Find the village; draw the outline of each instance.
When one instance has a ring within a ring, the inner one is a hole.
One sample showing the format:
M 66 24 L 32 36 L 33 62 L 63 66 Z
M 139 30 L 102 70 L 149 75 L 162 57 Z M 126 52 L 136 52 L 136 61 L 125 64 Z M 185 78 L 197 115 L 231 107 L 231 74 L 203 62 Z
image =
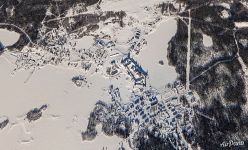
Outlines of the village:
M 194 141 L 194 128 L 192 122 L 192 120 L 194 113 L 193 107 L 196 105 L 196 100 L 192 92 L 187 92 L 184 87 L 180 84 L 174 84 L 171 88 L 167 88 L 167 92 L 161 94 L 156 90 L 152 88 L 141 88 L 133 93 L 128 103 L 124 103 L 120 92 L 118 87 L 110 86 L 108 92 L 110 96 L 112 101 L 111 103 L 107 103 L 100 101 L 97 103 L 93 112 L 95 118 L 90 118 L 92 126 L 89 124 L 86 132 L 82 132 L 83 140 L 91 140 L 95 138 L 91 134 L 94 130 L 94 122 L 96 125 L 100 123 L 107 124 L 103 126 L 113 126 L 113 128 L 108 130 L 108 132 L 119 135 L 119 133 L 115 133 L 116 130 L 121 130 L 124 132 L 119 136 L 131 135 L 137 132 L 141 129 L 147 129 L 159 128 L 159 132 L 156 136 L 164 139 L 166 137 L 171 139 L 172 145 L 179 146 L 183 148 L 187 147 L 187 143 L 185 137 Z M 106 118 L 115 118 L 116 121 L 112 122 L 106 122 Z M 120 116 L 125 116 L 124 118 L 120 120 Z M 117 124 L 122 124 L 125 125 L 121 127 Z M 183 133 L 180 135 L 176 134 L 179 132 Z M 91 132 L 88 131 L 91 127 Z M 103 131 L 105 134 L 106 132 L 104 129 Z M 90 139 L 87 138 L 89 135 Z
M 169 140 L 173 146 L 178 147 L 187 148 L 187 142 L 185 138 L 194 140 L 194 129 L 192 124 L 192 120 L 194 113 L 192 106 L 196 101 L 191 91 L 186 91 L 182 84 L 175 82 L 170 87 L 166 85 L 162 86 L 163 92 L 157 89 L 151 85 L 149 73 L 152 69 L 143 64 L 137 57 L 147 51 L 148 40 L 148 34 L 152 32 L 155 27 L 160 21 L 162 16 L 156 14 L 159 8 L 144 7 L 145 14 L 150 14 L 149 19 L 140 21 L 130 16 L 126 18 L 124 11 L 116 12 L 108 11 L 105 13 L 99 13 L 100 9 L 95 13 L 91 14 L 81 14 L 76 17 L 77 13 L 84 13 L 84 10 L 73 10 L 72 14 L 67 14 L 68 19 L 63 19 L 59 17 L 51 20 L 44 19 L 41 24 L 42 26 L 38 31 L 38 36 L 36 41 L 30 46 L 25 46 L 22 51 L 15 54 L 17 58 L 15 72 L 24 69 L 33 69 L 32 73 L 41 68 L 47 65 L 51 65 L 68 70 L 77 70 L 77 72 L 66 78 L 72 84 L 72 88 L 83 93 L 85 89 L 89 90 L 91 87 L 100 86 L 107 89 L 108 98 L 95 99 L 92 112 L 89 114 L 87 129 L 82 129 L 81 136 L 83 141 L 88 140 L 93 140 L 100 134 L 97 128 L 101 125 L 101 130 L 105 135 L 110 136 L 116 135 L 121 138 L 129 140 L 130 147 L 137 147 L 136 142 L 134 142 L 135 136 L 143 131 L 148 132 L 158 129 L 158 132 L 151 133 L 153 136 L 162 140 Z M 35 122 L 41 118 L 48 105 L 44 105 L 39 108 L 34 108 L 24 114 L 29 123 Z M 96 74 L 102 76 L 101 80 L 108 80 L 108 85 L 92 85 L 90 77 Z M 163 67 L 167 64 L 164 59 L 150 58 L 155 59 L 154 66 Z M 9 123 L 7 118 L 0 125 L 2 129 Z M 151 57 L 141 57 L 140 59 L 146 60 Z M 154 51 L 154 47 L 148 47 L 150 50 Z M 56 25 L 56 28 L 50 28 L 49 26 Z M 87 24 L 84 19 L 93 24 Z M 166 59 L 166 52 L 162 57 Z M 125 84 L 118 84 L 124 80 Z M 122 36 L 123 32 L 129 32 Z M 164 48 L 160 51 L 166 51 Z M 141 139 L 147 137 L 142 137 L 138 137 Z M 160 81 L 164 84 L 167 82 Z M 86 97 L 83 96 L 82 101 Z M 184 134 L 177 134 L 182 132 Z M 66 94 L 70 93 L 65 91 Z M 108 29 L 113 28 L 113 30 Z M 127 94 L 127 96 L 122 95 Z

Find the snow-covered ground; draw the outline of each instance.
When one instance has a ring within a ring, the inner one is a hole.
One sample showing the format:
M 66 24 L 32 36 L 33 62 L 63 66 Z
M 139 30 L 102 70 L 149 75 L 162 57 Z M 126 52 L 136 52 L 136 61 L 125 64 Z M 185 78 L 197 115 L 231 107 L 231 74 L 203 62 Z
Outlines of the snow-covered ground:
M 212 38 L 209 36 L 205 34 L 203 34 L 203 45 L 206 47 L 211 47 L 213 44 Z
M 168 83 L 171 83 L 176 80 L 177 76 L 177 74 L 174 67 L 168 65 L 167 54 L 168 43 L 173 36 L 175 35 L 177 28 L 177 24 L 176 20 L 172 19 L 167 19 L 169 20 L 165 20 L 159 24 L 157 30 L 147 36 L 147 46 L 145 49 L 141 50 L 140 54 L 137 56 L 137 60 L 147 71 L 148 69 L 149 80 L 151 85 L 157 88 L 160 88 Z M 165 63 L 162 65 L 158 63 L 162 60 Z
M 0 29 L 0 42 L 5 46 L 10 46 L 16 43 L 18 40 L 20 36 L 19 33 L 13 32 L 15 31 L 11 31 L 4 29 Z
M 10 63 L 15 61 L 7 52 L 0 57 L 1 78 L 0 79 L 1 86 L 0 87 L 1 94 L 0 109 L 0 114 L 4 116 L 8 116 L 10 123 L 0 134 L 0 141 L 1 149 L 10 150 L 34 150 L 45 150 L 43 149 L 52 150 L 67 150 L 73 148 L 73 150 L 79 150 L 83 149 L 87 150 L 96 149 L 102 149 L 104 146 L 114 150 L 120 146 L 121 139 L 117 137 L 107 137 L 101 133 L 94 141 L 88 142 L 82 142 L 81 137 L 81 130 L 86 129 L 88 117 L 98 99 L 106 99 L 103 88 L 109 85 L 110 81 L 98 74 L 95 74 L 88 78 L 89 82 L 93 83 L 90 88 L 77 88 L 71 81 L 71 77 L 80 73 L 79 71 L 51 66 L 47 66 L 34 72 L 34 74 L 30 77 L 30 71 L 19 71 L 13 75 L 12 71 L 15 67 Z M 38 107 L 44 104 L 48 104 L 48 108 L 44 113 L 42 118 L 35 122 L 30 123 L 24 119 L 25 114 L 31 109 Z
M 235 26 L 238 28 L 243 28 L 248 27 L 248 22 L 235 22 Z
M 158 4 L 164 2 L 169 2 L 174 0 L 144 0 L 146 1 L 140 0 L 107 0 L 103 0 L 101 4 L 101 9 L 104 11 L 110 10 L 117 11 L 122 10 L 129 13 L 137 14 L 137 16 L 143 16 L 143 18 L 141 18 L 139 19 L 144 19 L 144 17 L 148 17 L 145 14 L 139 13 L 145 10 L 142 8 L 149 6 L 147 7 L 154 6 L 154 4 Z

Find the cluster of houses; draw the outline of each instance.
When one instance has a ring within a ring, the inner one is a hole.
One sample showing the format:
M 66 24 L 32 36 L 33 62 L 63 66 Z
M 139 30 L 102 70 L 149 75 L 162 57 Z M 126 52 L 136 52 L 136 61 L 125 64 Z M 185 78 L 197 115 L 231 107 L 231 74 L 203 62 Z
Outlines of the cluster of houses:
M 110 94 L 111 98 L 111 100 L 116 102 L 120 102 L 121 100 L 120 92 L 118 87 L 116 88 L 115 89 L 113 85 L 110 85 L 108 92 Z
M 139 54 L 140 50 L 142 49 L 143 45 L 146 45 L 147 43 L 147 41 L 143 38 L 141 36 L 141 31 L 139 30 L 137 30 L 134 35 L 129 42 L 130 44 L 129 50 L 130 52 L 134 52 L 135 54 Z
M 83 50 L 80 55 L 80 58 L 81 62 L 86 62 L 87 64 L 91 64 L 91 66 L 90 67 L 94 65 L 98 66 L 102 66 L 103 65 L 105 61 L 108 56 L 108 51 L 106 49 L 99 45 L 97 47 L 96 45 L 88 49 L 83 49 Z
M 149 123 L 151 120 L 153 115 L 157 113 L 157 100 L 154 99 L 154 100 L 151 99 L 147 101 L 147 99 L 143 96 L 135 95 L 134 97 L 134 101 L 130 102 L 127 106 L 125 111 L 128 116 L 129 118 L 130 116 L 131 121 L 136 123 L 139 124 Z
M 105 47 L 110 48 L 114 46 L 115 46 L 114 42 L 108 39 L 96 39 L 95 45 L 97 45 L 101 47 Z
M 175 95 L 163 100 L 161 104 L 167 108 L 160 113 L 156 118 L 156 121 L 160 128 L 161 132 L 165 135 L 169 135 L 169 137 L 173 142 L 176 145 L 184 145 L 183 147 L 187 145 L 187 141 L 185 141 L 185 135 L 187 139 L 194 139 L 195 132 L 194 127 L 192 123 L 193 122 L 194 110 L 192 109 L 192 105 L 194 105 L 195 98 L 194 98 L 191 91 L 187 93 Z M 186 101 L 187 105 L 186 103 L 182 101 Z M 178 133 L 182 133 L 183 134 L 178 134 Z
M 187 106 L 183 106 L 182 102 L 180 101 L 181 97 L 175 93 L 171 96 L 165 99 L 158 98 L 159 95 L 154 91 L 152 89 L 144 91 L 138 94 L 133 94 L 131 98 L 131 101 L 125 104 L 121 104 L 121 98 L 119 88 L 113 88 L 113 86 L 110 86 L 109 91 L 109 93 L 113 102 L 117 102 L 118 106 L 115 107 L 116 111 L 120 111 L 131 120 L 132 123 L 135 123 L 142 126 L 149 124 L 153 124 L 155 122 L 161 125 L 164 129 L 165 130 L 169 132 L 175 132 L 178 122 L 182 121 L 185 113 L 190 113 L 191 116 L 192 110 L 187 104 Z M 193 99 L 193 97 L 189 95 L 187 96 L 183 96 L 187 99 Z
M 92 65 L 93 64 L 89 61 L 82 61 L 81 64 L 81 68 L 86 71 L 89 71 Z
M 194 127 L 192 123 L 193 114 L 194 112 L 191 105 L 186 105 L 184 101 L 187 103 L 194 103 L 194 97 L 192 92 L 181 94 L 180 88 L 176 87 L 171 87 L 169 92 L 170 96 L 166 98 L 162 96 L 160 92 L 155 89 L 151 88 L 141 88 L 137 91 L 133 91 L 129 102 L 123 103 L 121 98 L 121 94 L 119 88 L 112 85 L 108 88 L 108 92 L 111 98 L 112 102 L 108 104 L 100 100 L 96 105 L 93 112 L 87 128 L 87 132 L 83 132 L 83 140 L 86 137 L 95 137 L 95 125 L 98 123 L 102 123 L 104 133 L 108 135 L 119 134 L 127 136 L 133 132 L 139 132 L 139 129 L 149 130 L 154 128 L 158 128 L 160 130 L 153 136 L 158 136 L 163 139 L 168 138 L 172 141 L 172 144 L 186 146 L 187 142 L 184 137 L 185 136 L 194 138 Z M 120 133 L 115 131 L 122 131 Z M 177 134 L 182 133 L 184 134 Z
M 89 84 L 88 83 L 88 82 L 86 77 L 82 75 L 79 75 L 72 77 L 72 82 L 78 87 L 83 87 Z
M 119 102 L 116 104 L 118 104 L 115 109 L 123 114 L 130 119 L 131 123 L 135 123 L 139 125 L 144 125 L 152 122 L 155 116 L 159 114 L 159 112 L 165 109 L 165 106 L 161 105 L 156 95 L 152 92 L 146 92 L 138 94 L 133 94 L 130 102 L 123 104 L 121 102 L 120 93 L 118 88 L 116 88 L 110 87 L 110 91 L 112 91 L 108 93 L 111 95 L 112 99 L 112 101 Z
M 164 134 L 168 134 L 175 135 L 178 131 L 178 127 L 181 128 L 184 133 L 190 136 L 194 135 L 194 128 L 192 123 L 193 109 L 188 105 L 183 104 L 182 100 L 182 96 L 175 93 L 169 97 L 165 98 L 158 98 L 159 96 L 156 92 L 151 90 L 147 90 L 138 95 L 133 95 L 130 102 L 124 105 L 124 110 L 125 115 L 129 117 L 132 123 L 135 123 L 142 127 L 149 125 L 158 125 L 161 130 L 161 136 Z M 188 103 L 194 103 L 194 98 L 192 92 L 184 94 L 183 96 Z M 179 141 L 182 142 L 184 141 Z
M 146 82 L 148 74 L 148 72 L 143 69 L 138 63 L 138 62 L 134 60 L 134 59 L 130 57 L 130 52 L 128 55 L 121 60 L 121 62 L 125 67 L 127 70 L 128 75 L 130 75 L 132 79 L 133 80 L 135 85 L 140 85 L 145 87 L 146 86 Z
M 106 72 L 108 75 L 112 77 L 118 75 L 120 73 L 120 69 L 116 62 L 114 61 L 112 61 L 111 64 L 111 66 L 107 67 Z

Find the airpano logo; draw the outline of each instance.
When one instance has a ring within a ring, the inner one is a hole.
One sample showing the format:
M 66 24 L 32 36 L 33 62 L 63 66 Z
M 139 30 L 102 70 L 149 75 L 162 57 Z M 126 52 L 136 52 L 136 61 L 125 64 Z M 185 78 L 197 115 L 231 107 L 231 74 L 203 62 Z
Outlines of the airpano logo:
M 240 146 L 244 146 L 244 141 L 235 141 L 231 140 L 229 141 L 225 141 L 220 144 L 221 147 L 230 147 L 235 146 L 233 147 Z

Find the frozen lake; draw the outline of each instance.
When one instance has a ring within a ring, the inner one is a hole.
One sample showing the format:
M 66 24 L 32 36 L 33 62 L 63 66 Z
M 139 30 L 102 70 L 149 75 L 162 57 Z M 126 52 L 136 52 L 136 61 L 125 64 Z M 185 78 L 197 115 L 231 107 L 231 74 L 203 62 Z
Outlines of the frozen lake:
M 168 65 L 167 54 L 168 43 L 170 40 L 175 34 L 177 30 L 177 24 L 176 20 L 172 19 L 168 20 L 166 20 L 162 22 L 158 26 L 157 30 L 150 34 L 147 38 L 148 44 L 146 48 L 142 50 L 141 51 L 137 58 L 135 58 L 142 66 L 145 70 L 148 70 L 150 84 L 156 88 L 160 88 L 166 84 L 175 81 L 177 77 L 177 74 L 174 67 Z M 164 65 L 160 65 L 159 62 L 161 59 L 164 63 Z
M 10 31 L 6 29 L 0 29 L 0 42 L 5 46 L 10 46 L 16 43 L 18 40 L 20 36 L 20 34 L 13 31 Z
M 213 44 L 212 38 L 209 36 L 205 34 L 203 34 L 203 42 L 204 46 L 209 47 L 211 47 Z
M 25 83 L 30 74 L 31 70 L 26 70 L 18 72 L 14 75 L 11 74 L 14 68 L 15 59 L 7 52 L 0 56 L 0 62 L 1 74 L 0 83 L 5 86 L 0 86 L 1 95 L 0 108 L 0 117 L 7 116 L 10 120 L 10 124 L 0 133 L 0 144 L 2 149 L 15 150 L 13 149 L 24 150 L 45 150 L 68 150 L 72 148 L 75 150 L 87 150 L 94 149 L 99 150 L 106 146 L 111 150 L 116 150 L 123 139 L 116 137 L 118 136 L 108 137 L 100 132 L 94 141 L 87 141 L 83 142 L 81 138 L 81 131 L 86 129 L 88 122 L 89 113 L 93 110 L 95 104 L 99 99 L 104 100 L 110 99 L 104 93 L 103 88 L 108 87 L 112 82 L 98 74 L 91 75 L 88 79 L 88 81 L 93 84 L 89 88 L 85 87 L 79 88 L 74 85 L 71 81 L 72 76 L 77 75 L 82 72 L 75 70 L 56 67 L 49 65 L 39 70 L 35 71 L 29 80 Z M 48 108 L 41 119 L 35 122 L 29 123 L 23 119 L 25 115 L 30 109 L 38 107 L 44 104 L 48 104 Z

